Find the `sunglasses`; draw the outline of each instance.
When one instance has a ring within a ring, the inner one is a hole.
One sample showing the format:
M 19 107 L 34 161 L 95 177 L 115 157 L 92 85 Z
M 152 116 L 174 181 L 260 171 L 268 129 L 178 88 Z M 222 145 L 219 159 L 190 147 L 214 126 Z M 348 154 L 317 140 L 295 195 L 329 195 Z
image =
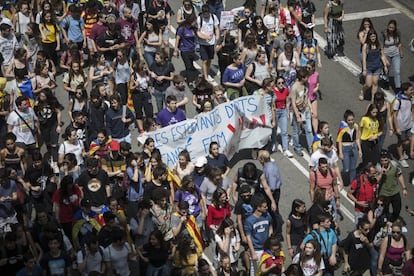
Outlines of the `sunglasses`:
M 392 231 L 392 234 L 401 234 L 401 231 Z

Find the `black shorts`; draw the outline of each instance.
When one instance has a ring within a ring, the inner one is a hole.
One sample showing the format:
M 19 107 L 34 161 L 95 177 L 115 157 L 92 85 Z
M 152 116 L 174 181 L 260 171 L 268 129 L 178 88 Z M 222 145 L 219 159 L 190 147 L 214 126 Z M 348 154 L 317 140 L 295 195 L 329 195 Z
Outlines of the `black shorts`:
M 214 45 L 200 45 L 200 55 L 202 60 L 212 60 L 214 57 Z

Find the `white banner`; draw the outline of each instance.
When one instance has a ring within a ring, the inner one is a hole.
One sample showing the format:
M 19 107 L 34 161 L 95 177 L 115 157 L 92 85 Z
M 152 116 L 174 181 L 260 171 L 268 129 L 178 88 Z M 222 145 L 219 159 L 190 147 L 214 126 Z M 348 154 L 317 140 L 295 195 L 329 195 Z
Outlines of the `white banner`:
M 218 142 L 220 148 L 220 152 L 224 153 L 230 160 L 236 152 L 242 149 L 253 148 L 261 148 L 268 143 L 271 133 L 271 111 L 263 96 L 252 95 L 239 98 L 229 102 L 221 104 L 208 113 L 198 114 L 195 118 L 186 120 L 170 126 L 162 128 L 156 131 L 149 133 L 149 137 L 154 138 L 156 147 L 161 151 L 163 161 L 167 164 L 168 167 L 172 167 L 178 160 L 178 154 L 184 149 L 188 150 L 193 161 L 195 161 L 198 157 L 208 155 L 210 142 Z

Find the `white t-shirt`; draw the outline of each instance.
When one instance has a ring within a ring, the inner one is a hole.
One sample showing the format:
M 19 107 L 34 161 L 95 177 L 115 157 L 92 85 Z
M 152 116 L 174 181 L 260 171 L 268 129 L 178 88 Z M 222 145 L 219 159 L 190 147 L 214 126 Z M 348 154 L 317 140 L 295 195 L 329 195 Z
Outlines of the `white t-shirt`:
M 321 152 L 320 148 L 311 155 L 309 163 L 309 167 L 313 167 L 315 171 L 318 167 L 318 165 L 319 159 L 323 157 L 327 159 L 329 167 L 332 168 L 334 168 L 338 160 L 338 158 L 337 154 L 335 150 L 331 150 L 330 152 L 326 154 Z
M 212 34 L 212 38 L 208 40 L 203 39 L 199 39 L 200 45 L 215 45 L 216 41 L 215 32 L 215 27 L 219 25 L 219 21 L 216 15 L 212 14 L 210 14 L 208 18 L 208 20 L 202 16 L 202 15 L 197 18 L 197 27 L 201 33 L 209 35 Z M 201 20 L 203 20 L 203 21 L 201 25 Z
M 131 251 L 130 247 L 129 247 L 128 243 L 125 243 L 122 249 L 120 250 L 115 249 L 112 244 L 105 248 L 104 253 L 104 258 L 105 262 L 111 262 L 113 271 L 118 275 L 130 275 L 130 272 L 128 264 L 128 256 Z
M 278 30 L 279 21 L 278 17 L 276 17 L 270 14 L 266 15 L 265 16 L 263 19 L 263 24 L 272 32 L 277 32 Z
M 302 269 L 304 276 L 312 276 L 316 274 L 319 270 L 321 270 L 325 269 L 325 267 L 323 259 L 322 258 L 319 267 L 316 264 L 313 258 L 309 260 L 300 265 Z M 300 253 L 299 253 L 293 258 L 292 263 L 295 264 L 299 264 L 300 260 Z
M 98 251 L 93 254 L 91 252 L 87 258 L 87 261 L 85 270 L 82 274 L 82 276 L 86 276 L 90 273 L 88 272 L 96 271 L 102 273 L 101 269 L 101 265 L 104 260 L 104 255 L 103 257 L 104 249 L 100 245 L 100 249 L 96 250 Z M 84 252 L 80 251 L 78 251 L 77 256 L 77 263 L 80 264 L 84 263 L 84 259 L 86 258 L 86 253 L 88 249 L 87 248 Z
M 60 146 L 58 152 L 60 154 L 64 154 L 71 153 L 75 154 L 77 161 L 77 165 L 82 165 L 84 162 L 82 154 L 82 152 L 84 148 L 83 142 L 80 140 L 75 140 L 78 141 L 73 144 L 69 143 L 68 141 L 64 141 Z
M 230 259 L 230 262 L 233 263 L 237 261 L 237 252 L 234 252 L 233 248 L 237 245 L 236 244 L 240 242 L 240 236 L 237 229 L 235 229 L 235 234 L 230 240 L 229 252 L 225 252 L 229 255 Z M 216 243 L 225 241 L 224 240 L 224 236 L 223 238 L 216 234 L 215 235 L 215 239 Z M 218 250 L 218 257 L 219 261 L 221 257 L 220 253 L 220 250 Z M 218 243 L 217 246 L 218 248 Z
M 30 145 L 35 143 L 36 141 L 30 129 L 36 129 L 35 123 L 38 119 L 32 108 L 29 107 L 26 112 L 22 112 L 17 110 L 10 113 L 7 120 L 7 124 L 13 126 L 13 133 L 17 136 L 16 142 L 24 143 L 26 145 Z M 24 121 L 20 118 L 16 112 L 18 112 L 24 120 Z M 28 124 L 30 127 L 29 129 Z

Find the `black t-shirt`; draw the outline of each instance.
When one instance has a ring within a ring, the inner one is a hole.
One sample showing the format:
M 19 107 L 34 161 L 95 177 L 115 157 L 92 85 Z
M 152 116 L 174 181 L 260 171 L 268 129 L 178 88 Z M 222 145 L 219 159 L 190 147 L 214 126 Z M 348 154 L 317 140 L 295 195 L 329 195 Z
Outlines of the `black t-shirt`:
M 107 31 L 106 31 L 99 36 L 96 42 L 99 47 L 104 48 L 108 48 L 115 45 L 120 44 L 124 42 L 124 39 L 120 33 L 116 32 L 112 33 L 114 34 L 109 35 Z M 107 60 L 111 60 L 111 61 L 116 57 L 117 51 L 116 49 L 111 51 L 105 51 L 104 53 L 106 61 Z
M 315 224 L 319 224 L 319 218 L 317 218 L 321 215 L 324 215 L 330 217 L 331 217 L 331 215 L 327 210 L 326 208 L 321 206 L 317 204 L 313 204 L 308 211 L 309 224 L 309 227 L 311 227 Z
M 109 246 L 112 242 L 112 236 L 111 238 L 112 229 L 107 226 L 105 226 L 99 231 L 98 236 L 99 245 L 105 248 Z
M 30 183 L 31 185 L 32 186 L 37 187 L 41 187 L 40 191 L 35 191 L 31 189 L 30 192 L 30 196 L 33 198 L 39 198 L 43 196 L 43 192 L 45 191 L 49 194 L 53 194 L 55 190 L 56 189 L 51 186 L 55 186 L 51 184 L 50 179 L 53 175 L 53 172 L 49 164 L 45 163 L 46 164 L 42 164 L 42 168 L 37 169 L 39 168 L 30 167 L 26 172 L 24 178 L 25 181 Z
M 246 34 L 247 30 L 250 29 L 251 25 L 251 19 L 249 18 L 247 19 L 246 19 L 242 21 L 238 24 L 238 27 L 241 31 L 241 40 L 244 41 Z
M 16 275 L 16 274 L 20 269 L 24 267 L 23 258 L 23 254 L 24 254 L 23 250 L 20 246 L 16 245 L 16 247 L 12 249 L 8 249 L 5 245 L 3 249 L 2 247 L 1 254 L 1 259 L 7 259 L 6 265 L 0 267 L 3 275 Z
M 365 243 L 361 242 L 360 238 L 355 237 L 354 232 L 348 234 L 346 239 L 342 242 L 344 250 L 349 256 L 349 259 L 348 259 L 351 270 L 365 270 L 370 268 L 370 254 L 369 249 Z
M 150 244 L 148 243 L 143 246 L 143 255 L 149 259 L 149 263 L 155 267 L 159 267 L 163 265 L 167 262 L 169 254 L 169 253 L 168 249 L 156 248 L 155 248 Z
M 170 187 L 168 181 L 165 181 L 161 183 L 161 186 L 156 185 L 153 181 L 146 183 L 144 187 L 144 191 L 143 198 L 149 200 L 153 199 L 153 195 L 152 194 L 154 190 L 161 187 L 162 188 L 169 191 L 170 189 Z
M 160 27 L 162 26 L 166 26 L 168 23 L 168 21 L 166 15 L 172 12 L 170 5 L 165 1 L 162 1 L 161 5 L 156 4 L 156 0 L 153 0 L 150 4 L 147 11 L 148 11 L 149 14 L 153 16 L 157 15 L 159 11 L 164 11 L 164 15 L 162 18 L 158 18 L 157 21 Z
M 105 103 L 101 103 L 101 105 L 97 106 L 91 103 L 88 103 L 89 107 L 88 121 L 87 122 L 88 132 L 95 132 L 105 128 L 105 114 L 108 108 L 106 104 Z M 95 138 L 97 137 L 92 137 Z
M 98 207 L 106 203 L 107 196 L 106 191 L 106 186 L 109 185 L 109 181 L 108 174 L 104 170 L 100 169 L 99 170 L 96 176 L 91 176 L 87 170 L 81 173 L 78 179 L 78 185 L 83 188 L 84 199 L 85 198 L 90 200 L 92 206 Z
M 311 23 L 312 13 L 313 15 L 316 11 L 316 8 L 313 2 L 309 1 L 306 4 L 301 1 L 302 17 L 302 21 L 307 24 L 310 23 Z
M 212 100 L 212 98 L 213 90 L 209 88 L 203 89 L 203 90 L 196 88 L 193 91 L 193 93 L 196 97 L 196 102 L 201 105 L 205 100 Z M 196 108 L 196 111 L 200 113 L 201 111 L 202 113 L 202 108 Z
M 246 203 L 242 201 L 244 200 L 238 200 L 235 206 L 234 213 L 236 215 L 241 215 L 243 221 L 249 216 L 253 213 L 253 208 L 250 203 Z
M 48 105 L 44 105 L 40 104 L 41 105 L 35 105 L 34 110 L 39 121 L 41 126 L 50 127 L 52 127 L 57 124 L 57 114 L 52 106 Z
M 158 76 L 165 76 L 169 77 L 171 72 L 172 72 L 176 71 L 172 63 L 167 61 L 166 61 L 161 64 L 157 64 L 155 61 L 150 67 L 150 70 L 156 74 Z M 157 81 L 154 79 L 153 85 L 155 89 L 160 91 L 164 91 L 169 87 L 171 82 L 168 80 Z
M 47 275 L 54 276 L 62 276 L 67 275 L 67 269 L 70 267 L 71 263 L 71 259 L 69 255 L 61 249 L 60 255 L 58 257 L 54 257 L 50 255 L 50 252 L 47 252 L 43 257 L 40 263 L 41 267 L 47 272 Z

